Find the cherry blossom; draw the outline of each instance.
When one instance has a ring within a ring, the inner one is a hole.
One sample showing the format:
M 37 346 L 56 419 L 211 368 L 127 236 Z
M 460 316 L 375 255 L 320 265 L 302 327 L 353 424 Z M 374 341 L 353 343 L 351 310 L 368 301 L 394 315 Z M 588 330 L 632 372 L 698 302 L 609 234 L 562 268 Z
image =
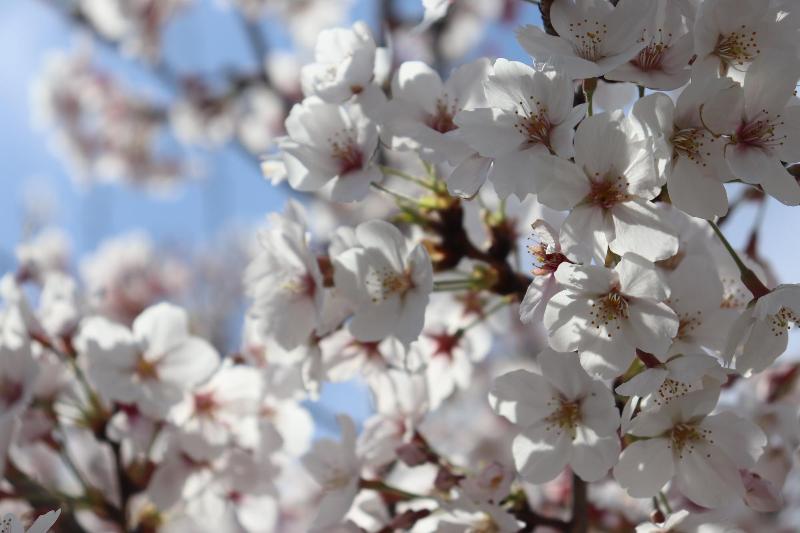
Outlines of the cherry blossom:
M 24 528 L 18 518 L 11 514 L 6 514 L 0 521 L 0 533 L 47 533 L 57 520 L 61 513 L 61 509 L 55 511 L 51 511 L 37 518 L 29 528 Z
M 554 274 L 562 264 L 570 262 L 562 252 L 557 233 L 548 223 L 542 220 L 537 220 L 532 225 L 534 236 L 538 239 L 537 243 L 528 247 L 537 264 L 533 270 L 534 277 L 520 305 L 520 319 L 525 323 L 530 323 L 541 319 L 549 301 L 559 288 Z
M 572 107 L 572 81 L 559 71 L 552 69 L 537 69 L 519 62 L 497 59 L 485 84 L 487 108 L 466 109 L 456 115 L 455 122 L 463 139 L 482 156 L 493 160 L 489 177 L 501 199 L 513 194 L 520 199 L 541 189 L 540 173 L 546 175 L 559 165 L 559 160 L 549 156 L 554 154 L 570 158 L 573 154 L 572 140 L 574 127 L 585 115 L 585 106 Z M 531 173 L 529 169 L 539 167 L 540 171 Z M 530 177 L 524 180 L 519 179 L 520 175 Z
M 288 136 L 281 139 L 279 143 L 287 169 L 289 182 L 292 187 L 302 191 L 317 191 L 330 182 L 333 200 L 350 202 L 363 199 L 369 190 L 369 185 L 380 180 L 382 176 L 380 170 L 371 163 L 378 141 L 378 134 L 375 124 L 366 117 L 363 110 L 357 105 L 341 106 L 337 104 L 330 104 L 312 96 L 292 108 L 286 123 Z
M 322 277 L 316 257 L 309 246 L 309 236 L 301 222 L 290 217 L 275 214 L 271 219 L 270 227 L 260 234 L 261 251 L 249 266 L 245 276 L 248 292 L 253 301 L 250 313 L 255 319 L 254 325 L 259 328 L 262 335 L 272 338 L 285 349 L 290 350 L 296 348 L 307 341 L 316 328 L 320 326 L 324 294 Z
M 339 416 L 338 420 L 342 434 L 340 442 L 324 439 L 318 440 L 310 452 L 303 456 L 302 460 L 305 467 L 321 487 L 323 492 L 317 515 L 314 521 L 314 528 L 329 527 L 339 523 L 344 517 L 354 500 L 359 488 L 361 461 L 355 452 L 355 427 L 353 422 L 348 416 Z
M 99 317 L 86 321 L 81 332 L 82 355 L 89 374 L 99 391 L 108 398 L 124 403 L 134 403 L 149 416 L 162 419 L 167 415 L 168 411 L 182 400 L 183 393 L 208 378 L 219 364 L 219 355 L 206 341 L 190 335 L 187 313 L 174 305 L 162 303 L 147 309 L 134 322 L 132 330 Z
M 688 394 L 656 411 L 644 411 L 634 419 L 628 432 L 643 439 L 633 442 L 624 449 L 614 470 L 614 477 L 634 497 L 653 497 L 669 480 L 674 479 L 679 491 L 697 505 L 714 508 L 744 496 L 745 491 L 738 469 L 751 467 L 761 454 L 766 441 L 764 434 L 751 422 L 728 412 L 709 414 L 715 405 L 717 392 L 712 388 Z
M 572 79 L 582 79 L 599 77 L 634 59 L 646 45 L 645 41 L 639 39 L 654 10 L 655 2 L 622 0 L 614 6 L 608 0 L 555 0 L 550 11 L 551 22 L 558 36 L 547 35 L 543 29 L 535 26 L 525 26 L 518 30 L 518 39 L 525 50 L 538 61 L 557 62 Z
M 788 333 L 791 326 L 798 323 L 798 310 L 800 310 L 800 285 L 780 285 L 768 294 L 758 299 L 754 305 L 745 309 L 732 325 L 725 351 L 726 358 L 733 361 L 734 366 L 739 373 L 761 372 L 786 350 L 788 343 Z
M 348 329 L 360 341 L 379 341 L 388 336 L 393 336 L 405 344 L 417 339 L 423 327 L 424 313 L 433 284 L 430 259 L 424 247 L 419 244 L 410 249 L 403 235 L 391 224 L 381 221 L 369 221 L 355 228 L 358 245 L 334 257 L 335 275 L 335 284 L 355 306 L 355 312 Z
M 673 90 L 682 86 L 688 81 L 690 74 L 689 64 L 694 52 L 694 44 L 691 29 L 693 20 L 687 17 L 674 0 L 657 0 L 657 5 L 643 31 L 642 41 L 646 44 L 633 59 L 606 74 L 606 79 L 633 82 L 652 89 L 665 90 Z
M 554 167 L 554 177 L 539 194 L 539 200 L 549 207 L 556 209 L 571 209 L 560 230 L 561 247 L 569 258 L 581 261 L 591 258 L 600 263 L 604 261 L 608 249 L 622 256 L 631 251 L 651 261 L 669 258 L 677 252 L 678 242 L 674 232 L 652 200 L 660 193 L 660 184 L 655 162 L 646 140 L 634 123 L 620 112 L 590 116 L 579 125 L 575 138 L 575 165 L 565 162 Z
M 496 378 L 490 397 L 493 409 L 521 428 L 521 432 L 514 440 L 513 453 L 516 466 L 522 477 L 533 483 L 542 483 L 553 479 L 568 465 L 585 481 L 594 481 L 603 477 L 616 462 L 620 447 L 616 432 L 620 416 L 614 407 L 612 395 L 602 382 L 593 380 L 582 370 L 576 355 L 545 350 L 537 356 L 542 374 L 518 370 Z
M 782 161 L 793 162 L 800 159 L 800 136 L 796 132 L 800 124 L 799 107 L 790 104 L 800 73 L 800 64 L 791 57 L 764 57 L 755 60 L 747 71 L 742 89 L 734 93 L 728 98 L 719 98 L 710 102 L 704 107 L 702 116 L 709 128 L 718 135 L 726 135 L 725 158 L 733 174 L 748 183 L 760 184 L 767 193 L 787 205 L 800 205 L 800 186 L 795 178 L 784 167 Z
M 544 313 L 544 325 L 548 329 L 550 346 L 555 350 L 565 352 L 578 350 L 583 368 L 592 373 L 608 378 L 622 374 L 634 358 L 637 348 L 660 357 L 665 355 L 678 331 L 679 321 L 676 315 L 664 302 L 667 298 L 667 289 L 652 265 L 638 256 L 627 253 L 614 269 L 591 265 L 587 266 L 565 264 L 556 271 L 556 279 L 562 289 L 552 297 Z

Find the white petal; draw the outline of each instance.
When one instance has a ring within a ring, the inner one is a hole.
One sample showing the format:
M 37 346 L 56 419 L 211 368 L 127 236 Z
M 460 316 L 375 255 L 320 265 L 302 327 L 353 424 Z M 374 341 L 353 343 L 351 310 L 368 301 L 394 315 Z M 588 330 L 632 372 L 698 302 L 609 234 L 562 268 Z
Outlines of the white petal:
M 674 468 L 672 453 L 668 447 L 666 439 L 655 438 L 634 442 L 624 449 L 614 470 L 614 476 L 617 481 L 632 497 L 643 498 L 655 496 L 672 477 Z

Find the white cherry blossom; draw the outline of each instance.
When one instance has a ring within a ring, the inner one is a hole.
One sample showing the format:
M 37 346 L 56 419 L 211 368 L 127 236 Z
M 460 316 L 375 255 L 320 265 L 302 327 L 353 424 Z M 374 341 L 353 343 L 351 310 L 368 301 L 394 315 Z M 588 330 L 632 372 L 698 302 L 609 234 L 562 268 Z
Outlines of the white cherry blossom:
M 528 247 L 536 262 L 535 266 L 532 272 L 534 276 L 520 305 L 520 319 L 525 323 L 532 323 L 540 320 L 549 301 L 558 289 L 555 273 L 563 263 L 570 262 L 562 252 L 557 232 L 546 222 L 540 219 L 532 224 L 534 236 L 538 239 L 538 243 Z
M 762 371 L 786 350 L 788 343 L 788 333 L 792 325 L 800 324 L 800 285 L 781 285 L 756 301 L 754 305 L 748 306 L 736 320 L 731 327 L 725 351 L 725 355 L 728 361 L 732 361 L 735 368 L 738 372 L 745 374 Z
M 648 88 L 662 90 L 674 90 L 686 84 L 690 75 L 689 64 L 694 52 L 694 44 L 691 29 L 694 19 L 689 19 L 681 10 L 676 0 L 656 0 L 656 7 L 644 29 L 641 40 L 646 44 L 633 59 L 606 74 L 606 79 L 633 82 Z
M 331 198 L 336 201 L 351 202 L 364 199 L 371 183 L 379 181 L 382 177 L 380 170 L 371 162 L 378 144 L 378 134 L 376 126 L 358 105 L 343 106 L 327 103 L 313 95 L 293 107 L 286 122 L 287 136 L 278 141 L 287 168 L 289 185 L 300 191 L 316 191 L 331 182 Z
M 800 62 L 796 57 L 779 55 L 761 57 L 754 61 L 747 72 L 742 90 L 734 92 L 728 98 L 716 98 L 703 107 L 702 116 L 708 127 L 717 135 L 725 135 L 725 158 L 733 175 L 748 183 L 760 184 L 767 193 L 787 205 L 800 205 L 800 185 L 795 177 L 784 168 L 782 161 L 793 162 L 800 160 L 800 107 L 791 102 L 800 73 Z
M 575 164 L 564 161 L 554 166 L 552 178 L 539 194 L 539 200 L 548 207 L 561 210 L 572 209 L 560 229 L 560 242 L 565 254 L 571 259 L 584 262 L 591 258 L 600 263 L 604 261 L 609 248 L 620 256 L 631 251 L 651 261 L 672 257 L 678 250 L 678 241 L 674 230 L 652 200 L 660 193 L 661 183 L 649 142 L 634 122 L 619 111 L 592 116 L 583 121 L 578 128 L 575 137 Z
M 767 439 L 754 423 L 728 412 L 709 414 L 716 404 L 718 389 L 711 388 L 689 394 L 657 410 L 643 412 L 634 419 L 627 432 L 640 438 L 624 449 L 614 470 L 614 477 L 631 496 L 641 498 L 655 496 L 668 481 L 674 478 L 677 489 L 692 502 L 703 507 L 715 508 L 744 496 L 745 491 L 738 469 L 751 467 L 758 460 Z
M 371 85 L 375 66 L 376 43 L 368 27 L 363 21 L 358 21 L 350 28 L 335 28 L 327 29 L 319 33 L 315 50 L 315 62 L 302 67 L 301 75 L 305 96 L 315 95 L 329 103 L 343 103 L 354 95 L 358 95 Z
M 403 235 L 393 225 L 383 221 L 376 220 L 363 223 L 356 228 L 357 246 L 334 257 L 335 272 L 334 277 L 335 285 L 355 305 L 355 312 L 348 329 L 360 341 L 379 341 L 391 335 L 407 345 L 418 337 L 423 327 L 426 306 L 433 287 L 432 266 L 427 252 L 421 243 L 411 248 Z
M 511 421 L 522 430 L 513 443 L 514 460 L 521 477 L 532 483 L 543 483 L 554 478 L 568 465 L 585 481 L 595 481 L 603 477 L 616 462 L 620 447 L 616 431 L 619 425 L 619 417 L 611 392 L 602 382 L 591 379 L 581 367 L 576 355 L 545 350 L 537 356 L 542 374 L 521 370 L 514 371 L 496 378 L 490 396 L 490 401 L 495 411 Z
M 285 349 L 291 350 L 307 342 L 312 333 L 320 326 L 324 295 L 323 282 L 317 258 L 309 246 L 310 238 L 303 224 L 290 216 L 273 214 L 269 228 L 259 234 L 260 251 L 248 268 L 245 277 L 245 284 L 253 303 L 249 311 L 254 320 L 253 325 L 258 328 L 262 336 L 272 338 Z
M 135 403 L 145 414 L 158 419 L 165 418 L 169 410 L 181 401 L 184 393 L 210 376 L 219 364 L 219 356 L 215 349 L 205 341 L 190 334 L 187 313 L 174 305 L 163 303 L 146 309 L 134 322 L 132 330 L 99 317 L 91 318 L 84 323 L 80 336 L 81 355 L 89 376 L 102 395 L 109 399 L 124 403 Z
M 0 521 L 0 533 L 48 533 L 61 514 L 61 510 L 51 511 L 38 517 L 29 528 L 25 529 L 17 517 L 11 514 L 6 514 Z
M 331 527 L 341 522 L 349 510 L 358 492 L 361 470 L 361 460 L 356 454 L 356 429 L 353 420 L 343 414 L 337 418 L 341 429 L 341 440 L 337 442 L 329 439 L 321 439 L 315 442 L 312 450 L 303 456 L 302 461 L 304 466 L 322 489 L 322 497 L 313 526 L 315 528 Z
M 562 289 L 548 303 L 544 316 L 544 324 L 549 333 L 549 344 L 555 350 L 565 352 L 578 350 L 583 367 L 591 373 L 607 378 L 621 375 L 633 361 L 637 348 L 660 357 L 666 354 L 679 328 L 679 321 L 676 315 L 664 302 L 667 298 L 667 289 L 661 277 L 650 263 L 638 256 L 627 253 L 613 270 L 599 266 L 563 264 L 555 274 Z
M 573 82 L 561 72 L 550 68 L 537 69 L 519 62 L 497 59 L 485 84 L 486 103 L 489 107 L 464 110 L 456 115 L 455 122 L 463 139 L 480 155 L 493 160 L 489 178 L 501 199 L 513 194 L 521 200 L 542 188 L 542 181 L 559 162 L 551 154 L 567 158 L 573 155 L 574 126 L 584 118 L 586 105 L 573 106 Z
M 550 20 L 558 36 L 548 35 L 543 29 L 536 26 L 525 26 L 518 30 L 518 39 L 525 50 L 539 62 L 550 61 L 559 65 L 572 79 L 582 79 L 600 77 L 633 59 L 647 45 L 640 37 L 654 11 L 655 3 L 649 0 L 622 0 L 614 6 L 607 0 L 554 0 L 550 10 Z

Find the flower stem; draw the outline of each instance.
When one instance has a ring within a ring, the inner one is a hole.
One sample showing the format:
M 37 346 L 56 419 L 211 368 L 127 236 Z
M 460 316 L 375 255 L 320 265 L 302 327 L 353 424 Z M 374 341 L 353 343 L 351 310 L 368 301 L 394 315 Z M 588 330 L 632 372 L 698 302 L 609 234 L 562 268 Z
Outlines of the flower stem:
M 401 202 L 415 205 L 419 203 L 418 200 L 400 193 L 391 190 L 377 183 L 371 183 L 370 185 L 374 188 L 396 199 Z
M 708 222 L 719 239 L 734 261 L 740 272 L 740 276 L 743 283 L 752 294 L 755 300 L 771 292 L 760 280 L 752 270 L 747 267 L 721 231 L 717 224 L 710 220 Z
M 587 484 L 579 477 L 573 473 L 572 478 L 572 516 L 570 522 L 570 533 L 586 533 L 588 530 L 588 507 Z
M 428 182 L 420 178 L 413 176 L 398 169 L 382 165 L 379 168 L 383 174 L 389 176 L 389 175 L 397 177 L 416 184 L 428 189 L 432 189 L 432 185 Z
M 586 101 L 588 105 L 587 113 L 589 117 L 593 115 L 593 96 L 595 92 L 597 86 L 598 80 L 595 78 L 590 78 L 583 81 L 583 89 Z
M 394 487 L 388 485 L 382 481 L 378 480 L 368 480 L 362 479 L 359 484 L 360 488 L 375 491 L 392 497 L 399 500 L 403 500 L 424 499 L 426 496 L 416 494 Z

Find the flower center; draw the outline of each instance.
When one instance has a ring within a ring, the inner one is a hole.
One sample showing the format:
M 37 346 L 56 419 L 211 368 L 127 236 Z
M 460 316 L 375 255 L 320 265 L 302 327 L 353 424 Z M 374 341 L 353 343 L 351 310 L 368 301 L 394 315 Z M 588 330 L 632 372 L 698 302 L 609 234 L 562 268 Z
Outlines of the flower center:
M 740 30 L 724 35 L 720 35 L 714 53 L 719 57 L 727 64 L 734 63 L 742 65 L 753 60 L 760 52 L 757 37 L 757 32 L 749 30 L 746 25 L 741 25 Z
M 568 401 L 562 398 L 555 398 L 549 403 L 556 403 L 557 407 L 545 420 L 548 424 L 547 430 L 557 428 L 560 430 L 568 432 L 574 437 L 576 428 L 581 421 L 581 415 L 580 402 L 576 401 Z
M 9 408 L 19 402 L 23 395 L 23 385 L 21 382 L 12 380 L 10 377 L 5 377 L 0 378 L 0 404 L 4 409 Z
M 432 356 L 441 356 L 449 358 L 447 359 L 452 359 L 454 350 L 458 346 L 460 339 L 460 335 L 451 334 L 443 331 L 443 332 L 436 334 L 430 334 L 426 335 L 434 342 L 434 350 Z
M 136 362 L 134 369 L 134 374 L 144 381 L 153 380 L 158 380 L 158 368 L 156 363 L 148 360 L 142 355 L 140 355 Z
M 521 135 L 527 139 L 528 144 L 533 145 L 542 145 L 546 147 L 550 150 L 550 133 L 552 129 L 552 125 L 549 119 L 546 108 L 543 108 L 538 100 L 535 104 L 537 113 L 529 112 L 519 117 L 515 128 Z M 520 108 L 525 108 L 524 102 L 519 102 Z
M 670 402 L 671 400 L 685 395 L 692 390 L 691 385 L 668 378 L 666 378 L 659 388 L 653 398 L 654 403 L 659 406 L 663 406 Z
M 209 392 L 204 393 L 196 393 L 194 396 L 194 404 L 195 412 L 200 416 L 212 417 L 218 405 L 214 397 L 213 393 Z
M 531 272 L 534 275 L 539 276 L 548 275 L 556 271 L 559 265 L 564 262 L 570 262 L 564 254 L 558 252 L 548 253 L 548 246 L 542 242 L 537 244 L 528 246 L 528 251 L 534 258 L 538 264 Z
M 780 114 L 776 115 L 774 119 L 769 118 L 766 110 L 762 110 L 759 116 L 766 116 L 762 119 L 755 119 L 748 122 L 744 122 L 740 125 L 732 139 L 733 143 L 754 147 L 771 149 L 783 146 L 786 136 L 776 136 L 776 127 L 784 125 Z
M 345 135 L 340 138 L 336 137 L 330 139 L 331 151 L 331 156 L 337 163 L 339 167 L 339 174 L 344 175 L 363 168 L 364 156 L 355 139 L 349 135 Z
M 662 61 L 666 52 L 669 48 L 669 44 L 665 44 L 662 40 L 656 41 L 653 39 L 646 47 L 642 49 L 636 57 L 631 62 L 641 70 L 646 72 L 660 70 Z M 671 38 L 672 34 L 668 34 L 668 37 Z M 659 29 L 659 33 L 662 31 Z
M 786 336 L 792 324 L 796 325 L 800 325 L 800 317 L 791 309 L 784 307 L 782 307 L 777 313 L 768 317 L 770 327 L 771 331 L 775 337 Z
M 282 288 L 291 293 L 301 296 L 313 297 L 316 292 L 316 283 L 313 277 L 310 273 L 306 272 L 298 275 L 294 278 L 287 280 L 282 284 Z
M 428 116 L 426 123 L 429 127 L 438 132 L 444 134 L 457 129 L 458 127 L 453 120 L 456 113 L 455 105 L 452 107 L 448 106 L 447 100 L 440 98 L 437 101 L 435 114 Z
M 591 22 L 587 19 L 582 20 L 584 21 L 569 24 L 570 39 L 573 45 L 573 49 L 576 55 L 581 58 L 590 61 L 595 61 L 603 57 L 601 51 L 602 43 L 608 32 L 607 25 L 596 20 Z
M 404 296 L 407 292 L 415 287 L 410 271 L 406 271 L 399 273 L 389 268 L 378 271 L 373 271 L 368 279 L 368 287 L 372 296 L 372 302 L 377 303 L 396 295 Z
M 592 303 L 590 315 L 592 319 L 590 324 L 597 328 L 608 325 L 613 322 L 621 320 L 626 320 L 629 316 L 629 305 L 627 300 L 618 288 L 613 288 L 612 291 L 602 297 L 598 300 Z M 618 330 L 620 325 L 616 325 Z M 610 331 L 607 335 L 611 336 Z
M 703 131 L 697 128 L 685 128 L 674 133 L 670 140 L 673 150 L 673 159 L 683 156 L 687 158 L 691 161 L 706 166 L 708 165 L 704 161 L 704 156 L 711 156 L 710 152 L 703 153 L 703 147 L 706 141 L 706 137 Z
M 694 313 L 683 313 L 679 319 L 679 326 L 677 334 L 677 339 L 686 339 L 691 335 L 693 331 L 702 325 L 702 311 L 698 310 Z
M 713 445 L 713 440 L 710 439 L 711 434 L 710 430 L 701 428 L 695 425 L 686 423 L 679 423 L 672 428 L 669 435 L 670 441 L 669 447 L 671 447 L 675 455 L 676 453 L 681 460 L 684 456 L 684 452 L 693 453 L 696 443 L 705 442 Z
M 616 205 L 630 200 L 630 196 L 627 192 L 628 186 L 627 180 L 622 176 L 618 176 L 615 178 L 606 177 L 608 178 L 597 180 L 591 180 L 590 191 L 584 202 L 599 207 L 606 211 L 611 209 Z

